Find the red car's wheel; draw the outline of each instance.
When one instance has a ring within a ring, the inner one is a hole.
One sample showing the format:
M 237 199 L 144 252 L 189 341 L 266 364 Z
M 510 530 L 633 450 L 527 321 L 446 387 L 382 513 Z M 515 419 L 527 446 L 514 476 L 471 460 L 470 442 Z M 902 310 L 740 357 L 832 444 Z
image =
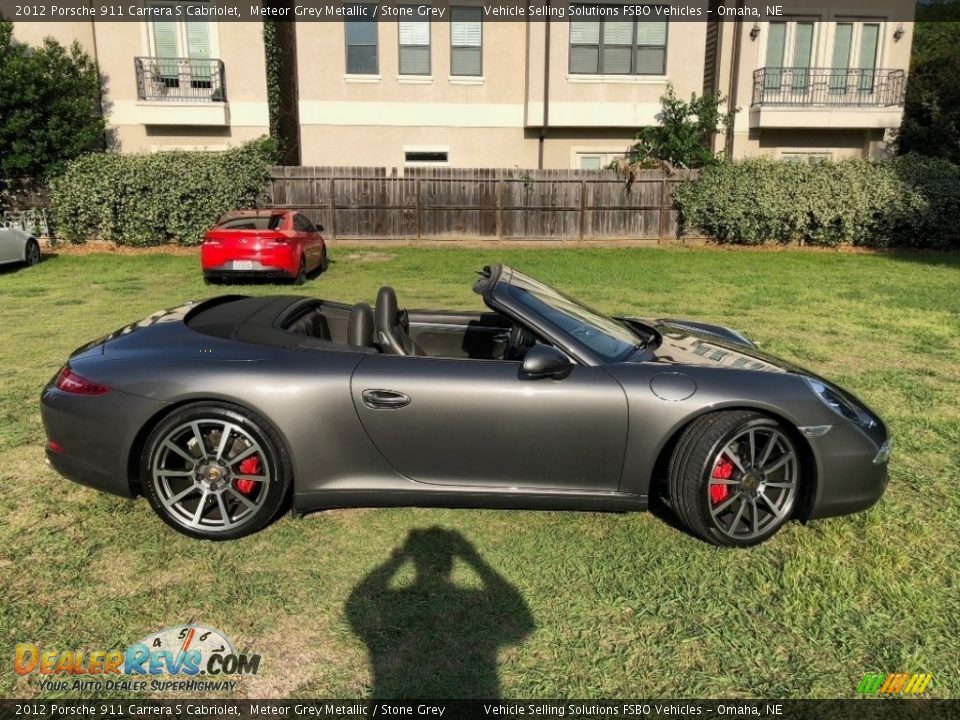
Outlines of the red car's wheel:
M 303 285 L 306 281 L 307 270 L 306 269 L 306 260 L 304 256 L 301 256 L 300 261 L 299 267 L 298 271 L 293 280 L 294 284 L 299 286 Z

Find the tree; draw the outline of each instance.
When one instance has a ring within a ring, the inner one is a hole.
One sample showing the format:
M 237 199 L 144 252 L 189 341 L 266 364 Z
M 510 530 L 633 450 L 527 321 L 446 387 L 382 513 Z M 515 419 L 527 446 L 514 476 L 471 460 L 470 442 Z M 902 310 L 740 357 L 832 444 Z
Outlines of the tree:
M 897 139 L 898 149 L 901 154 L 912 152 L 933 157 L 942 157 L 960 165 L 960 84 L 956 81 L 960 74 L 960 0 L 951 0 L 917 5 L 915 30 L 910 72 L 907 84 L 904 117 Z
M 720 161 L 720 157 L 711 148 L 715 136 L 725 131 L 737 110 L 721 112 L 720 107 L 727 101 L 722 95 L 706 94 L 699 97 L 693 92 L 689 102 L 678 99 L 671 84 L 661 100 L 661 109 L 656 118 L 660 125 L 642 128 L 635 136 L 636 143 L 628 149 L 627 157 L 631 166 L 640 168 L 653 167 L 663 162 L 675 167 L 698 168 L 714 165 Z
M 22 179 L 36 186 L 60 172 L 67 162 L 87 152 L 103 147 L 105 124 L 99 105 L 100 81 L 96 64 L 77 42 L 68 50 L 49 37 L 38 47 L 29 47 L 12 40 L 13 24 L 0 18 L 0 193 L 13 191 Z

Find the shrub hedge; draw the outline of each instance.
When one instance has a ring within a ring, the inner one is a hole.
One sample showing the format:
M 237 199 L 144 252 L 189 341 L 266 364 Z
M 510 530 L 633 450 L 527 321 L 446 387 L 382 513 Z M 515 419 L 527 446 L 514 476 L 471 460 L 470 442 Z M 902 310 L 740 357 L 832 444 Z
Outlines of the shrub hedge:
M 146 246 L 175 242 L 182 245 L 196 245 L 201 242 L 203 233 L 226 210 L 264 204 L 270 165 L 275 161 L 275 143 L 266 137 L 222 152 L 170 151 L 148 154 L 97 153 L 84 156 L 70 163 L 63 174 L 51 182 L 51 203 L 58 236 L 77 244 L 92 239 L 109 240 L 123 245 Z
M 942 159 L 908 155 L 894 159 L 788 162 L 765 159 L 750 159 L 705 169 L 699 178 L 679 186 L 675 192 L 684 233 L 700 231 L 722 243 L 751 244 L 801 242 L 830 246 L 849 244 L 873 247 L 904 246 L 960 250 L 960 233 L 956 219 L 960 218 L 960 168 Z

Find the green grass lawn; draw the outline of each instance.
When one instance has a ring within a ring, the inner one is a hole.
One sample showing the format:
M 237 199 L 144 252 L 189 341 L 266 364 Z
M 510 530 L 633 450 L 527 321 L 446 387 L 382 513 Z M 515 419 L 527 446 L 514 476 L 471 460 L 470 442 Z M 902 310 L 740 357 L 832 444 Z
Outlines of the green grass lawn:
M 253 537 L 221 545 L 185 539 L 158 521 L 144 500 L 129 502 L 64 481 L 45 466 L 38 399 L 42 387 L 76 346 L 156 310 L 215 293 L 202 284 L 196 256 L 61 254 L 30 270 L 0 270 L 0 568 L 4 589 L 0 612 L 0 696 L 51 695 L 11 671 L 14 644 L 33 641 L 46 648 L 119 649 L 161 628 L 191 620 L 224 631 L 238 645 L 263 655 L 260 675 L 241 681 L 238 696 L 366 696 L 375 688 L 368 643 L 377 657 L 379 689 L 428 689 L 435 664 L 455 658 L 466 672 L 440 689 L 453 696 L 488 690 L 509 697 L 851 697 L 864 672 L 933 672 L 933 697 L 960 697 L 960 255 L 866 255 L 795 251 L 760 252 L 693 249 L 338 248 L 329 272 L 299 288 L 253 285 L 238 290 L 252 294 L 295 292 L 370 303 L 382 283 L 395 286 L 402 306 L 477 308 L 472 270 L 497 259 L 523 269 L 610 313 L 696 317 L 733 326 L 769 350 L 849 386 L 883 415 L 895 439 L 889 490 L 876 508 L 852 517 L 789 525 L 767 544 L 749 551 L 717 550 L 652 515 L 403 509 L 333 511 L 282 520 Z M 414 586 L 411 564 L 389 558 L 400 547 L 427 554 L 447 541 L 459 547 L 453 574 L 456 585 Z M 424 551 L 422 529 L 448 530 Z M 403 668 L 390 649 L 408 647 Z M 369 591 L 388 576 L 392 591 Z

